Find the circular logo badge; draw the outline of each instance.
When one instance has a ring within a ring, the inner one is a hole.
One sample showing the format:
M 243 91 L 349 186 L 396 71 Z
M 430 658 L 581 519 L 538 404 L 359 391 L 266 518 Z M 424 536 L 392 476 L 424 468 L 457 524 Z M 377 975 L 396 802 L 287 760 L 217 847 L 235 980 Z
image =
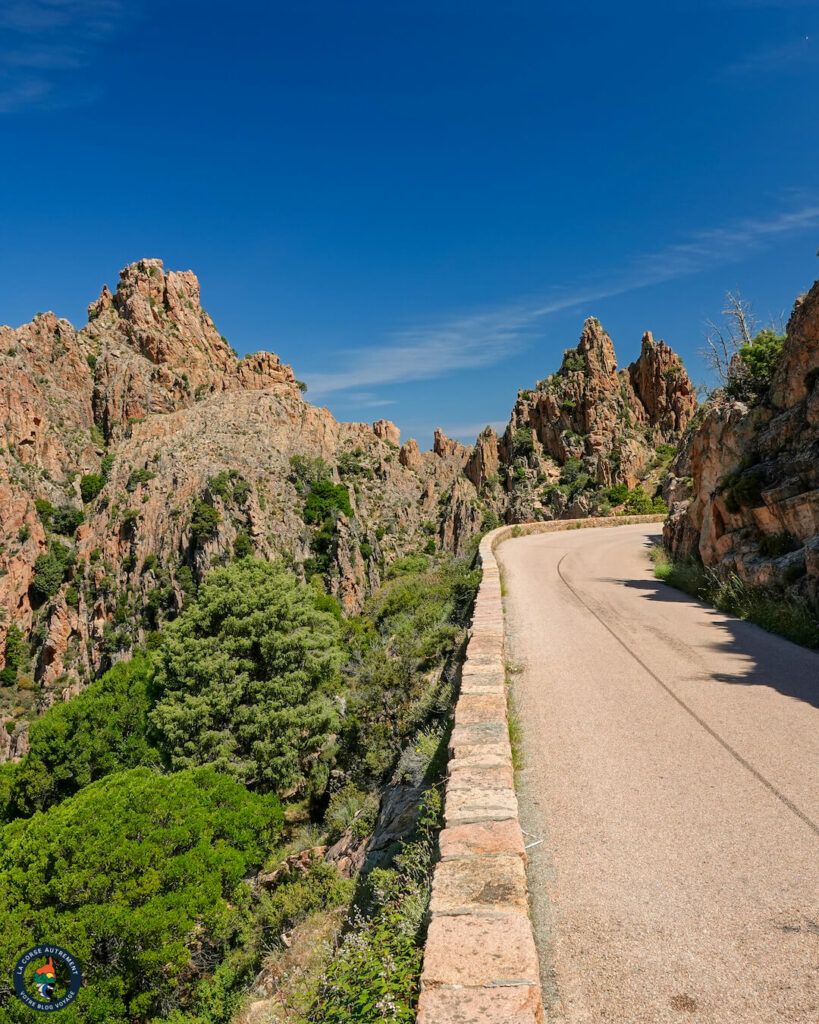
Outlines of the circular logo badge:
M 13 976 L 15 992 L 20 1000 L 31 1009 L 41 1012 L 53 1012 L 63 1009 L 74 1000 L 81 987 L 81 974 L 77 962 L 70 953 L 58 946 L 43 944 L 27 950 L 18 960 L 14 968 Z

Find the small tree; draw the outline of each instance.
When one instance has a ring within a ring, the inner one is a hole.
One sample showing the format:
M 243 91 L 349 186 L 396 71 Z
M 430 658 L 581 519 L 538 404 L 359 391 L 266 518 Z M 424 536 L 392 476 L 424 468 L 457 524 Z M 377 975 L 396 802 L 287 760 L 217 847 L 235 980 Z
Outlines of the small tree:
M 336 722 L 330 699 L 343 658 L 337 618 L 316 608 L 316 592 L 302 584 L 280 564 L 245 558 L 211 572 L 200 587 L 196 601 L 165 627 L 157 677 L 158 703 L 152 717 L 171 765 L 176 769 L 211 763 L 254 788 L 287 792 L 323 786 L 327 770 L 327 742 Z
M 763 330 L 758 330 L 758 322 L 752 311 L 750 304 L 739 292 L 728 292 L 722 326 L 707 320 L 706 346 L 701 352 L 707 367 L 718 380 L 718 386 L 725 387 L 730 396 L 746 400 L 756 398 L 767 389 L 773 368 L 778 358 L 784 339 L 781 316 L 778 323 L 772 321 Z
M 202 540 L 211 538 L 216 534 L 222 515 L 214 508 L 198 498 L 194 503 L 190 525 L 191 533 L 196 540 Z
M 93 501 L 98 495 L 105 485 L 105 476 L 98 474 L 86 474 L 81 477 L 80 484 L 81 493 L 83 502 L 87 504 Z
M 5 640 L 5 665 L 0 674 L 0 685 L 9 686 L 14 684 L 24 648 L 23 632 L 15 623 L 11 623 L 8 628 Z

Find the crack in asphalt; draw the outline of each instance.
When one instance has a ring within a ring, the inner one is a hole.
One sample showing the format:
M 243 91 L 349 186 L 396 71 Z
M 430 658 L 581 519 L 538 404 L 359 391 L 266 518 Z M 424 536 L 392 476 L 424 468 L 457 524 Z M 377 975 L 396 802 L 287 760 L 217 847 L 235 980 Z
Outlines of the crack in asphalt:
M 819 837 L 819 826 L 751 764 L 702 718 L 668 685 L 664 682 L 606 622 L 570 583 L 564 575 L 561 568 L 564 561 L 571 552 L 566 552 L 560 559 L 557 565 L 557 573 L 563 583 L 578 601 L 587 609 L 618 643 L 644 670 L 661 688 L 741 765 L 766 788 L 785 806 L 815 833 Z

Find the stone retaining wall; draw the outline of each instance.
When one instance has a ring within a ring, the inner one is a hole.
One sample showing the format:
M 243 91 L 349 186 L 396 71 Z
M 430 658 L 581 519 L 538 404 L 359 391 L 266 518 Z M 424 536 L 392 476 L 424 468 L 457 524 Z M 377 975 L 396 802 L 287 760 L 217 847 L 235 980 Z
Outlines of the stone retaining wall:
M 445 804 L 445 826 L 439 838 L 440 858 L 433 876 L 429 929 L 426 943 L 417 1024 L 541 1024 L 543 1017 L 538 960 L 528 909 L 525 844 L 519 823 L 506 709 L 504 627 L 500 573 L 493 549 L 506 538 L 558 530 L 664 521 L 664 515 L 539 522 L 498 528 L 483 537 L 478 551 L 483 573 L 476 600 L 451 741 Z

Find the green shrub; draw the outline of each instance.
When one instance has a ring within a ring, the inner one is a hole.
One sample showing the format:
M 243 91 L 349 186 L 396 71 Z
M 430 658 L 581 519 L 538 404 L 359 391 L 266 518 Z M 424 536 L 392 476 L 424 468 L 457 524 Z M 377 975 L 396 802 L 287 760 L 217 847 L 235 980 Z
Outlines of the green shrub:
M 156 474 L 146 468 L 138 468 L 132 470 L 128 478 L 126 485 L 126 489 L 130 492 L 136 491 L 137 487 L 150 481 L 155 478 Z
M 72 795 L 83 787 L 113 772 L 137 766 L 158 763 L 159 759 L 148 738 L 149 726 L 147 715 L 151 707 L 148 692 L 153 667 L 145 658 L 136 657 L 130 661 L 119 663 L 68 702 L 54 704 L 30 725 L 29 751 L 15 767 L 13 788 L 15 815 L 27 815 L 46 808 Z
M 176 1008 L 195 1009 L 200 988 L 213 970 L 203 965 L 220 962 L 237 945 L 250 921 L 250 891 L 243 879 L 263 862 L 282 829 L 283 814 L 276 798 L 250 794 L 233 780 L 208 768 L 163 777 L 143 767 L 102 778 L 45 814 L 10 823 L 0 833 L 0 915 L 6 924 L 0 937 L 1 961 L 12 963 L 20 950 L 37 944 L 45 933 L 51 942 L 68 947 L 82 964 L 85 983 L 65 1019 L 86 1024 L 167 1019 Z M 30 1021 L 30 1011 L 15 999 L 4 1010 L 9 1024 Z M 232 1007 L 227 1006 L 218 1020 L 228 1020 Z M 191 968 L 203 953 L 202 969 Z
M 51 527 L 54 532 L 69 537 L 73 537 L 79 525 L 83 523 L 85 519 L 85 513 L 80 509 L 76 509 L 67 505 L 62 505 L 53 509 L 51 516 Z
M 583 470 L 583 463 L 580 458 L 572 456 L 566 459 L 561 469 L 560 476 L 560 482 L 564 484 L 571 484 L 580 475 Z
M 363 559 L 368 560 L 372 558 L 373 552 L 372 546 L 368 542 L 364 541 L 359 546 L 360 553 Z
M 246 558 L 211 572 L 199 588 L 197 599 L 164 628 L 161 655 L 156 680 L 158 703 L 151 717 L 173 769 L 210 763 L 255 788 L 285 792 L 323 785 L 327 774 L 328 742 L 336 722 L 329 695 L 338 686 L 338 671 L 343 658 L 337 618 L 316 608 L 314 590 L 299 583 L 283 565 Z
M 312 458 L 301 455 L 294 455 L 290 457 L 291 479 L 298 484 L 305 490 L 312 484 L 329 479 L 331 472 L 330 467 L 326 461 L 320 457 Z
M 757 334 L 750 344 L 744 344 L 739 351 L 743 372 L 730 378 L 726 390 L 730 396 L 753 402 L 764 396 L 770 385 L 775 369 L 779 362 L 786 336 L 777 334 L 770 330 L 763 330 Z
M 6 634 L 4 655 L 6 664 L 0 673 L 0 685 L 7 686 L 12 686 L 16 679 L 18 670 L 25 648 L 23 631 L 14 623 L 10 623 Z
M 387 568 L 387 578 L 392 579 L 403 576 L 426 573 L 429 568 L 429 563 L 427 557 L 423 554 L 412 554 L 394 560 Z
M 534 452 L 534 442 L 531 428 L 521 427 L 514 432 L 512 440 L 512 455 L 514 459 L 519 458 L 525 460 Z
M 253 549 L 251 541 L 247 534 L 243 533 L 238 533 L 233 543 L 234 558 L 239 559 L 249 557 L 253 555 Z
M 18 531 L 17 538 L 20 543 L 25 543 L 31 538 L 31 528 L 28 523 L 24 523 Z
M 348 488 L 342 484 L 334 485 L 330 480 L 320 480 L 312 484 L 306 500 L 303 515 L 304 521 L 311 524 L 322 522 L 338 511 L 351 518 L 353 513 L 349 498 Z
M 190 526 L 191 534 L 197 540 L 203 540 L 211 538 L 216 534 L 222 515 L 214 508 L 198 498 L 194 503 Z
M 79 605 L 79 595 L 77 590 L 73 585 L 66 588 L 64 597 L 65 601 L 68 606 L 76 609 Z
M 35 561 L 32 586 L 35 596 L 42 601 L 53 596 L 58 592 L 71 563 L 69 550 L 63 545 L 53 541 L 48 551 L 40 554 Z
M 394 577 L 367 601 L 362 615 L 344 623 L 352 656 L 346 671 L 350 689 L 340 737 L 339 763 L 360 788 L 369 788 L 393 767 L 403 746 L 437 707 L 449 708 L 452 697 L 448 684 L 430 671 L 446 662 L 463 636 L 462 630 L 471 607 L 480 572 L 471 568 L 467 558 L 440 562 L 435 572 L 407 573 Z
M 143 574 L 147 572 L 155 570 L 158 564 L 158 558 L 152 554 L 145 557 L 142 565 L 141 572 Z
M 424 922 L 429 901 L 429 880 L 435 857 L 437 833 L 441 823 L 441 798 L 436 789 L 431 787 L 423 796 L 416 833 L 410 842 L 405 843 L 389 869 L 375 868 L 367 878 L 366 913 L 355 921 L 329 963 L 306 1019 L 317 1024 L 383 1024 L 387 1019 L 395 1024 L 411 1024 L 415 1020 L 423 954 Z
M 790 534 L 786 532 L 764 535 L 760 538 L 758 546 L 761 554 L 768 558 L 778 558 L 787 553 L 796 549 L 798 545 Z
M 115 454 L 107 453 L 101 457 L 101 474 L 107 479 L 109 476 L 115 460 Z
M 652 499 L 646 493 L 639 483 L 630 493 L 626 502 L 626 510 L 633 514 L 649 514 L 654 511 Z
M 422 549 L 424 554 L 429 555 L 436 555 L 436 546 L 435 542 L 433 538 L 429 538 L 429 539 Z
M 94 474 L 86 474 L 81 477 L 80 484 L 82 499 L 86 504 L 92 502 L 98 495 L 106 483 L 104 475 Z
M 576 352 L 568 352 L 564 357 L 562 369 L 567 372 L 585 372 L 586 368 L 586 360 L 584 355 Z
M 331 796 L 323 822 L 330 842 L 334 842 L 341 837 L 350 825 L 358 812 L 362 810 L 367 799 L 367 794 L 356 787 L 354 783 L 348 781 L 342 788 Z

